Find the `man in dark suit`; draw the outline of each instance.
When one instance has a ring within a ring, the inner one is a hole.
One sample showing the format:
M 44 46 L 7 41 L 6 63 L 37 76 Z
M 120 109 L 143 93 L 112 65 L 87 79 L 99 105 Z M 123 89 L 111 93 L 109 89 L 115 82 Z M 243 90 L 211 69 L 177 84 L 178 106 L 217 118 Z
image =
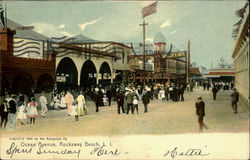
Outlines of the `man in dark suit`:
M 196 110 L 196 114 L 198 117 L 199 129 L 201 133 L 203 131 L 203 127 L 207 129 L 209 128 L 204 124 L 203 119 L 205 115 L 205 103 L 203 101 L 201 96 L 200 95 L 197 99 L 196 103 L 195 104 Z
M 143 92 L 142 101 L 144 105 L 144 113 L 147 113 L 147 108 L 150 101 L 150 99 L 145 92 L 144 94 Z
M 7 100 L 4 100 L 3 104 L 1 106 L 1 128 L 4 126 L 5 129 L 8 121 L 8 117 L 9 111 L 8 109 Z
M 125 99 L 126 97 L 127 105 L 127 114 L 129 114 L 129 113 L 130 108 L 132 113 L 133 109 L 133 102 L 132 104 L 133 99 L 133 95 L 131 90 L 129 90 L 128 93 L 127 92 Z
M 124 102 L 124 97 L 122 93 L 120 92 L 118 92 L 116 96 L 118 109 L 118 114 L 120 114 L 120 108 L 122 108 L 122 112 L 125 113 L 124 106 L 123 108 Z
M 9 102 L 9 108 L 10 106 L 9 111 L 9 115 L 10 127 L 13 129 L 15 129 L 16 125 L 16 115 L 17 117 L 16 113 L 17 109 L 16 108 L 16 103 L 14 99 L 14 97 L 12 97 L 12 98 Z
M 181 94 L 180 92 L 181 96 L 180 94 L 181 98 L 181 101 L 184 101 L 184 94 L 185 88 L 183 84 L 181 84 L 180 88 L 181 90 Z
M 169 85 L 167 85 L 165 89 L 165 96 L 167 101 L 169 101 Z
M 106 94 L 106 95 L 108 99 L 109 107 L 111 104 L 112 93 L 110 89 L 107 89 Z
M 218 91 L 218 89 L 216 85 L 215 84 L 212 90 L 213 94 L 213 99 L 216 100 L 216 96 Z
M 230 96 L 231 96 L 232 106 L 233 109 L 235 114 L 237 114 L 237 105 L 239 98 L 239 94 L 236 90 L 236 88 L 234 88 L 233 91 Z
M 93 100 L 96 106 L 96 112 L 99 112 L 99 94 L 95 92 L 94 94 L 93 92 Z

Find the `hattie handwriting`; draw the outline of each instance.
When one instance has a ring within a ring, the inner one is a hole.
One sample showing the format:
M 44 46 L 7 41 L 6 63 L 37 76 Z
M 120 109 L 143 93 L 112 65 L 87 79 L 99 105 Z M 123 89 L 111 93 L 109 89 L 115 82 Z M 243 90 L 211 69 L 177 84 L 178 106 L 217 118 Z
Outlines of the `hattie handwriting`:
M 172 150 L 167 150 L 167 151 L 164 155 L 164 157 L 168 157 L 169 156 L 173 159 L 174 159 L 179 156 L 179 157 L 182 156 L 194 156 L 192 157 L 199 156 L 207 156 L 211 153 L 205 153 L 202 149 L 198 149 L 194 148 L 185 150 L 183 151 L 179 151 L 177 147 L 176 147 Z M 205 147 L 207 147 L 206 145 Z

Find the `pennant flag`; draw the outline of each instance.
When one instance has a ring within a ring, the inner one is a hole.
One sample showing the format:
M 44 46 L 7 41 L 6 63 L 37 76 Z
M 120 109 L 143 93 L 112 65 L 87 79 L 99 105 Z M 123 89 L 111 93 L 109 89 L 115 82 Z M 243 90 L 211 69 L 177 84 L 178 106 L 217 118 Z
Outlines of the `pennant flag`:
M 153 3 L 148 6 L 143 8 L 142 11 L 142 16 L 143 18 L 150 15 L 154 13 L 156 13 L 157 1 Z
M 240 9 L 235 12 L 236 15 L 240 18 L 244 18 L 245 7 L 244 7 Z
M 241 25 L 242 21 L 242 19 L 240 19 L 237 23 L 232 26 L 237 26 Z
M 6 23 L 5 25 L 4 11 L 2 7 L 2 5 L 0 2 L 0 24 L 1 28 L 5 28 L 6 26 L 5 27 Z M 5 12 L 6 12 L 6 11 L 5 10 Z

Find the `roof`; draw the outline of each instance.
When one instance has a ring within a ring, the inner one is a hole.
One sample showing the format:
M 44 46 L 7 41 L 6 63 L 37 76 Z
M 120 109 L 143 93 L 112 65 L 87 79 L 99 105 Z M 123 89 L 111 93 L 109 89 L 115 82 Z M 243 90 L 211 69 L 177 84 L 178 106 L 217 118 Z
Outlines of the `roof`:
M 19 38 L 30 39 L 42 41 L 44 40 L 48 40 L 49 38 L 37 32 L 30 30 L 16 30 L 16 35 L 15 33 L 14 37 Z M 14 28 L 19 27 L 24 25 L 21 25 L 9 19 L 7 19 L 7 27 L 11 29 L 12 28 Z
M 200 75 L 200 73 L 199 68 L 190 68 L 190 74 L 196 75 Z
M 101 41 L 94 40 L 81 34 L 80 34 L 76 36 L 68 39 L 64 41 L 64 43 L 69 44 L 77 44 L 90 43 L 94 43 L 99 42 Z
M 166 43 L 166 41 L 164 35 L 160 32 L 159 32 L 155 35 L 154 39 L 154 43 Z
M 234 76 L 235 74 L 235 72 L 211 72 L 206 75 L 212 75 L 225 76 Z

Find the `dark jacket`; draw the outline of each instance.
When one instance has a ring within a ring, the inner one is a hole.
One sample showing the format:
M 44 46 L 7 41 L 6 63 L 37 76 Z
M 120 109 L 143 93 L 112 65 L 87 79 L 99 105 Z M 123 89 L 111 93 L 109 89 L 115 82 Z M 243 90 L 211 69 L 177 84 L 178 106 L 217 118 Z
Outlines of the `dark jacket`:
M 99 96 L 100 98 L 99 94 L 95 93 L 93 95 L 93 101 L 97 104 L 99 100 Z
M 8 113 L 9 111 L 7 104 L 6 103 L 7 111 L 8 112 L 4 112 L 4 108 L 5 108 L 4 104 L 1 104 L 1 106 L 0 111 L 1 115 L 5 113 Z
M 144 104 L 149 104 L 150 100 L 148 96 L 145 94 L 142 96 L 142 100 Z
M 202 101 L 197 101 L 195 105 L 196 107 L 196 115 L 201 116 L 205 116 L 205 103 L 201 100 Z
M 107 96 L 110 100 L 112 96 L 112 94 L 111 90 L 107 90 L 106 93 Z
M 217 87 L 213 87 L 212 91 L 214 95 L 215 94 L 219 91 L 218 90 Z
M 14 100 L 10 100 L 9 105 L 10 109 L 9 107 L 9 113 L 16 113 L 16 102 Z
M 124 97 L 122 93 L 119 93 L 116 95 L 117 99 L 117 104 L 120 106 L 122 106 L 124 102 Z

